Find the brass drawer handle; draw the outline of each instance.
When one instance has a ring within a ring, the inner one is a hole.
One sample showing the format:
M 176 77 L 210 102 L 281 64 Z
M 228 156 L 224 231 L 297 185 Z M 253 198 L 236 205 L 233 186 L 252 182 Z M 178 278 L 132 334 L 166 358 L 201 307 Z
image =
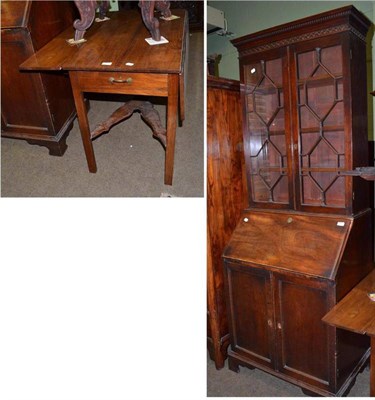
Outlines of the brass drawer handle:
M 130 83 L 128 84 L 132 83 L 133 79 L 130 77 L 126 79 L 122 80 L 123 79 L 115 79 L 114 77 L 110 77 L 109 80 L 109 82 L 113 84 L 114 83 Z

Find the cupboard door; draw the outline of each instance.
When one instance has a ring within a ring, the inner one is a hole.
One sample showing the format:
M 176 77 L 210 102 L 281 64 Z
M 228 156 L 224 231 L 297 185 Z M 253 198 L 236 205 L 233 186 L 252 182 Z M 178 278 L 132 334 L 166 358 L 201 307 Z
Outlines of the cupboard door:
M 286 374 L 307 383 L 327 389 L 330 378 L 329 335 L 328 326 L 320 321 L 329 309 L 329 294 L 327 288 L 317 280 L 310 280 L 306 278 L 286 277 L 275 274 L 276 302 L 277 339 L 279 352 L 277 369 Z
M 248 359 L 263 365 L 274 366 L 274 318 L 272 308 L 272 297 L 271 290 L 270 273 L 260 269 L 238 266 L 225 262 L 227 274 L 227 290 L 230 321 L 231 346 L 232 350 Z
M 337 37 L 323 42 L 322 40 L 296 46 L 294 56 L 292 60 L 295 64 L 293 81 L 295 96 L 295 102 L 292 106 L 297 114 L 297 122 L 295 140 L 298 144 L 295 153 L 298 163 L 297 187 L 299 191 L 297 195 L 297 204 L 303 207 L 321 207 L 333 209 L 345 208 L 345 176 L 340 176 L 339 172 L 350 168 L 347 162 L 350 147 L 346 141 L 346 137 L 344 105 L 344 84 L 345 80 L 344 67 L 345 60 L 341 38 Z
M 250 190 L 250 201 L 252 205 L 263 207 L 267 205 L 274 208 L 289 208 L 292 197 L 290 193 L 292 186 L 289 181 L 291 175 L 289 170 L 290 162 L 289 148 L 290 144 L 289 135 L 290 128 L 288 115 L 289 111 L 288 78 L 287 73 L 288 69 L 285 48 L 263 53 L 252 60 L 247 59 L 242 65 L 242 80 L 244 84 L 242 91 L 244 110 L 245 134 L 245 151 L 248 183 Z

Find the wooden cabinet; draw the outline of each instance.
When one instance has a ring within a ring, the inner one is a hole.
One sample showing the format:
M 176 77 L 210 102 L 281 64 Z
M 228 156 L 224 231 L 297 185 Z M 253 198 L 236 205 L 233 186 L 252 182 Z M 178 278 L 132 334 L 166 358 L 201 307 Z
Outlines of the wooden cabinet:
M 347 176 L 347 172 L 368 164 L 365 55 L 365 38 L 370 22 L 354 8 L 349 6 L 233 40 L 239 51 L 244 132 L 244 150 L 250 207 L 244 211 L 224 251 L 225 282 L 230 331 L 229 367 L 237 372 L 239 366 L 257 367 L 299 386 L 306 392 L 327 396 L 343 395 L 348 391 L 356 375 L 369 356 L 368 338 L 326 326 L 320 319 L 373 268 L 371 235 L 372 217 L 368 202 L 368 183 L 360 177 Z
M 58 34 L 72 24 L 76 14 L 76 10 L 73 2 L 65 1 L 1 1 L 2 22 L 1 33 L 1 69 L 2 89 L 1 93 L 2 111 L 2 136 L 11 138 L 24 139 L 33 144 L 48 146 L 51 155 L 62 155 L 66 149 L 65 140 L 76 114 L 70 84 L 68 77 L 60 73 L 48 73 L 32 74 L 18 71 L 21 64 Z
M 229 342 L 229 331 L 225 304 L 223 270 L 222 265 L 222 253 L 224 248 L 239 220 L 241 213 L 247 202 L 247 197 L 244 173 L 244 163 L 242 147 L 242 125 L 240 97 L 240 86 L 238 81 L 219 78 L 208 76 L 207 81 L 207 148 L 208 152 L 207 165 L 207 234 L 208 240 L 207 251 L 208 259 L 207 266 L 208 294 L 207 326 L 208 330 L 207 340 L 209 352 L 217 368 L 222 368 L 227 354 L 227 349 Z

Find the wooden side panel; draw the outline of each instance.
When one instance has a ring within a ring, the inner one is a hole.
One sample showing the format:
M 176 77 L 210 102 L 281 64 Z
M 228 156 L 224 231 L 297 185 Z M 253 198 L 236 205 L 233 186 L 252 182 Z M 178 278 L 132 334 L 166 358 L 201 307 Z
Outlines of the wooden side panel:
M 29 34 L 27 30 L 21 28 L 12 30 L 2 30 L 1 35 L 2 42 L 1 47 L 1 58 L 2 66 L 1 70 L 2 92 L 2 116 L 5 123 L 3 131 L 8 132 L 21 131 L 28 134 L 48 135 L 48 131 L 51 127 L 48 117 L 48 110 L 41 89 L 41 79 L 39 74 L 19 73 L 17 67 L 32 54 L 33 50 Z
M 279 370 L 296 378 L 319 387 L 327 389 L 330 375 L 329 367 L 330 353 L 329 355 L 328 327 L 321 320 L 329 308 L 329 296 L 326 286 L 317 280 L 310 280 L 291 277 L 278 276 L 276 288 L 276 293 L 278 341 L 281 348 Z
M 228 285 L 228 304 L 232 318 L 230 322 L 231 340 L 231 349 L 238 354 L 263 365 L 273 366 L 274 362 L 274 320 L 272 306 L 272 297 L 270 277 L 270 273 L 264 270 L 253 268 L 239 267 L 229 263 L 226 264 Z
M 367 75 L 366 70 L 366 44 L 353 34 L 351 34 L 349 39 L 351 44 L 351 94 L 352 100 L 351 104 L 352 120 L 353 144 L 352 155 L 354 168 L 373 165 L 373 162 L 369 164 L 368 155 L 368 133 L 367 102 L 368 95 L 366 79 Z M 368 181 L 354 176 L 352 185 L 353 189 L 353 214 L 369 207 L 369 195 L 370 185 Z
M 238 81 L 233 81 L 208 77 L 207 106 L 207 214 L 208 258 L 207 262 L 208 274 L 208 281 L 209 315 L 208 324 L 211 331 L 210 336 L 216 349 L 215 363 L 218 368 L 223 366 L 229 332 L 225 304 L 222 253 L 237 223 L 246 201 L 246 188 L 243 177 L 242 129 L 239 87 Z

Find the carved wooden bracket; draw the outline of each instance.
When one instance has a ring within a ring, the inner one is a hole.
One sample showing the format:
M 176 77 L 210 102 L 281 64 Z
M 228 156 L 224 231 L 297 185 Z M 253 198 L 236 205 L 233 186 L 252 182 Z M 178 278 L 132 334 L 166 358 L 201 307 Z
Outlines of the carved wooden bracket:
M 100 0 L 102 1 L 98 1 L 99 11 L 99 18 L 100 20 L 104 20 L 107 16 L 107 12 L 109 11 L 110 7 L 110 1 L 108 0 Z
M 153 131 L 153 136 L 159 140 L 166 149 L 166 129 L 161 125 L 160 116 L 157 110 L 154 109 L 152 102 L 133 100 L 126 103 L 111 114 L 111 116 L 105 121 L 99 124 L 91 133 L 91 138 L 92 140 L 99 136 L 103 133 L 109 131 L 112 126 L 121 121 L 131 116 L 135 111 L 139 111 L 143 119 L 149 124 Z
M 73 26 L 75 29 L 75 36 L 74 40 L 77 41 L 82 40 L 86 31 L 93 23 L 95 16 L 95 9 L 99 6 L 100 19 L 104 19 L 110 7 L 109 1 L 102 1 L 98 2 L 95 0 L 73 0 L 78 9 L 80 14 L 80 18 L 74 21 Z M 140 0 L 138 4 L 141 9 L 142 18 L 153 39 L 156 41 L 160 41 L 161 37 L 159 29 L 159 20 L 154 15 L 154 10 L 160 11 L 162 16 L 167 18 L 171 16 L 170 5 L 170 1 L 152 1 Z
M 148 30 L 149 30 L 153 40 L 160 41 L 161 37 L 159 29 L 159 21 L 154 15 L 154 10 L 160 11 L 163 17 L 169 18 L 171 16 L 170 5 L 170 1 L 153 1 L 139 0 L 139 6 L 141 10 L 143 21 Z
M 92 24 L 94 20 L 95 16 L 95 12 L 97 5 L 96 0 L 89 0 L 85 1 L 79 0 L 73 0 L 78 9 L 80 14 L 80 19 L 74 20 L 73 26 L 76 30 L 74 40 L 77 41 L 82 40 L 86 31 Z

